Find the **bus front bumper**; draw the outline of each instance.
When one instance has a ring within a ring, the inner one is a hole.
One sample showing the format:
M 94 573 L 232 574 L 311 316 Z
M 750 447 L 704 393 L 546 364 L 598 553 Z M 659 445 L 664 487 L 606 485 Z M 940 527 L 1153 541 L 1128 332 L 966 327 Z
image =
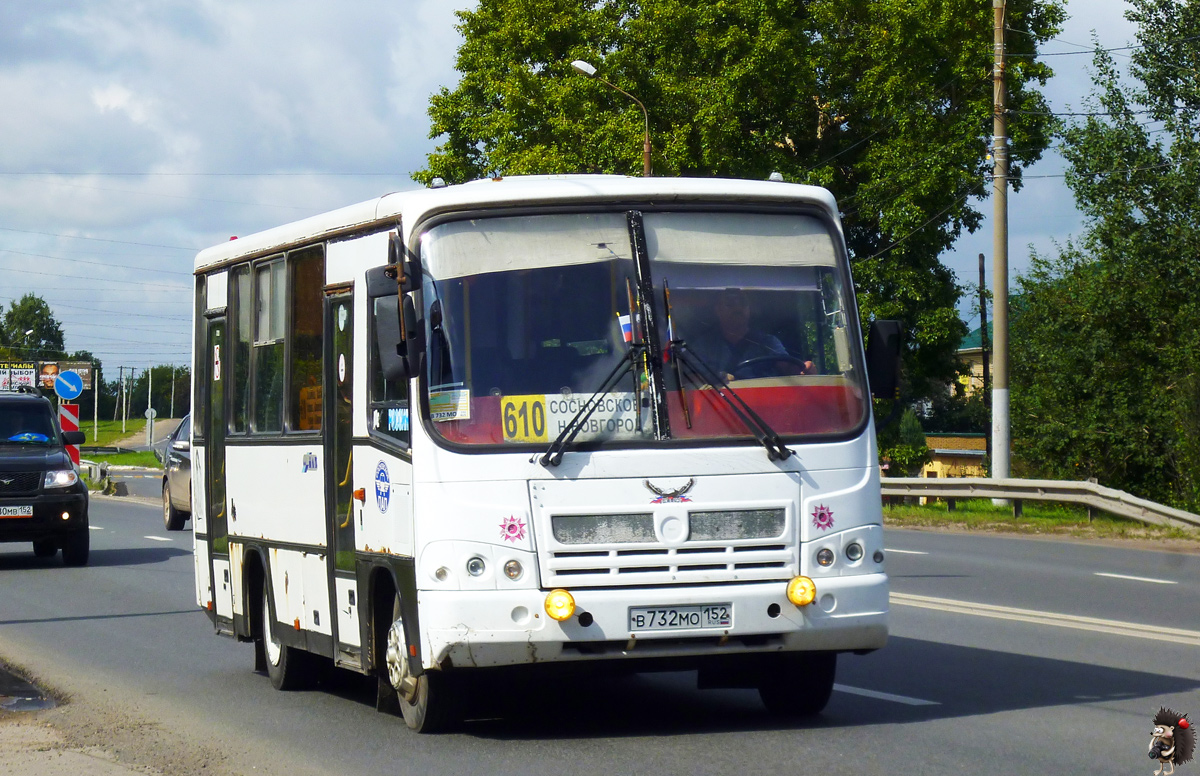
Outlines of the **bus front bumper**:
M 451 668 L 504 666 L 548 662 L 698 657 L 744 653 L 824 650 L 833 651 L 867 651 L 883 647 L 887 639 L 888 586 L 886 573 L 818 579 L 816 601 L 800 608 L 786 598 L 786 581 L 665 588 L 615 588 L 570 590 L 576 602 L 575 614 L 561 623 L 550 618 L 544 608 L 546 590 L 490 591 L 419 591 L 419 618 L 424 641 L 422 659 L 425 668 Z M 661 630 L 630 630 L 631 608 L 681 606 L 732 605 L 732 623 L 727 627 Z

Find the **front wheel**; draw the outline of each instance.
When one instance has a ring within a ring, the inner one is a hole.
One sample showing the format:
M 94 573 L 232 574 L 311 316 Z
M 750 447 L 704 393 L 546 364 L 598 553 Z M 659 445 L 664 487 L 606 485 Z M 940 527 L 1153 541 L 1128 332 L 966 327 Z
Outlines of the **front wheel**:
M 58 551 L 58 545 L 53 539 L 48 540 L 33 541 L 33 551 L 36 557 L 43 558 L 47 558 L 55 556 Z
M 63 562 L 65 566 L 79 567 L 87 565 L 89 557 L 90 543 L 89 529 L 87 527 L 66 536 L 63 542 L 62 548 Z
M 453 679 L 440 671 L 427 671 L 415 677 L 409 668 L 407 639 L 405 635 L 399 596 L 394 599 L 392 623 L 386 635 L 385 664 L 388 684 L 394 692 L 406 725 L 417 733 L 433 733 L 446 729 L 459 720 L 461 696 L 457 691 Z
M 836 672 L 837 652 L 810 652 L 783 655 L 778 662 L 772 662 L 760 679 L 758 690 L 761 698 L 768 711 L 777 716 L 794 717 L 812 716 L 818 714 L 824 709 L 831 697 Z
M 167 531 L 179 531 L 183 529 L 187 518 L 185 514 L 172 505 L 168 482 L 164 479 L 162 490 L 164 525 Z

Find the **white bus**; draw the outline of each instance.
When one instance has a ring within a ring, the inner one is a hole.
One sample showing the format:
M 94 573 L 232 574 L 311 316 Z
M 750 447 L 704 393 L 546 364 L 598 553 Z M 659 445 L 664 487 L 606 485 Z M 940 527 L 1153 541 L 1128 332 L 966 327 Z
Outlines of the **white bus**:
M 195 263 L 193 518 L 197 600 L 219 631 L 256 644 L 256 664 L 279 690 L 299 686 L 321 660 L 378 678 L 380 709 L 399 710 L 413 730 L 431 731 L 454 720 L 473 674 L 498 667 L 548 662 L 627 670 L 697 670 L 701 687 L 755 687 L 772 713 L 813 714 L 829 701 L 838 653 L 874 651 L 887 639 L 888 596 L 871 394 L 893 398 L 899 328 L 878 320 L 865 358 L 845 246 L 833 197 L 824 189 L 774 182 L 587 176 L 502 178 L 398 193 L 218 245 L 199 253 Z

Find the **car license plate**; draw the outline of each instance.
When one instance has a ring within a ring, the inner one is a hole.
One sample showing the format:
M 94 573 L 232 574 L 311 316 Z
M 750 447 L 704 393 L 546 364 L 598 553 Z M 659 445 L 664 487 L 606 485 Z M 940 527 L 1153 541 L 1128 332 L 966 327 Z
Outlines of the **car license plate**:
M 629 630 L 634 631 L 653 631 L 716 628 L 728 628 L 732 626 L 732 603 L 675 606 L 629 607 Z
M 32 505 L 23 505 L 19 506 L 0 506 L 0 518 L 9 518 L 32 517 L 33 513 L 33 509 Z

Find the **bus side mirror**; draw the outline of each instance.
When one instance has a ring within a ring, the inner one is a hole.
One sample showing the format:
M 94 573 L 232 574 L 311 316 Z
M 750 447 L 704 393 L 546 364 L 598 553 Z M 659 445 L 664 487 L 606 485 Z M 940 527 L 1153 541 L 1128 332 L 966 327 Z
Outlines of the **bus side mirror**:
M 390 381 L 407 380 L 411 374 L 407 358 L 407 343 L 403 336 L 401 312 L 398 295 L 379 297 L 374 300 L 375 331 L 380 361 L 380 370 L 385 378 Z M 411 300 L 406 297 L 406 308 L 411 304 Z
M 896 399 L 899 381 L 902 324 L 898 320 L 875 320 L 870 324 L 866 357 L 869 383 L 871 395 L 878 399 Z

